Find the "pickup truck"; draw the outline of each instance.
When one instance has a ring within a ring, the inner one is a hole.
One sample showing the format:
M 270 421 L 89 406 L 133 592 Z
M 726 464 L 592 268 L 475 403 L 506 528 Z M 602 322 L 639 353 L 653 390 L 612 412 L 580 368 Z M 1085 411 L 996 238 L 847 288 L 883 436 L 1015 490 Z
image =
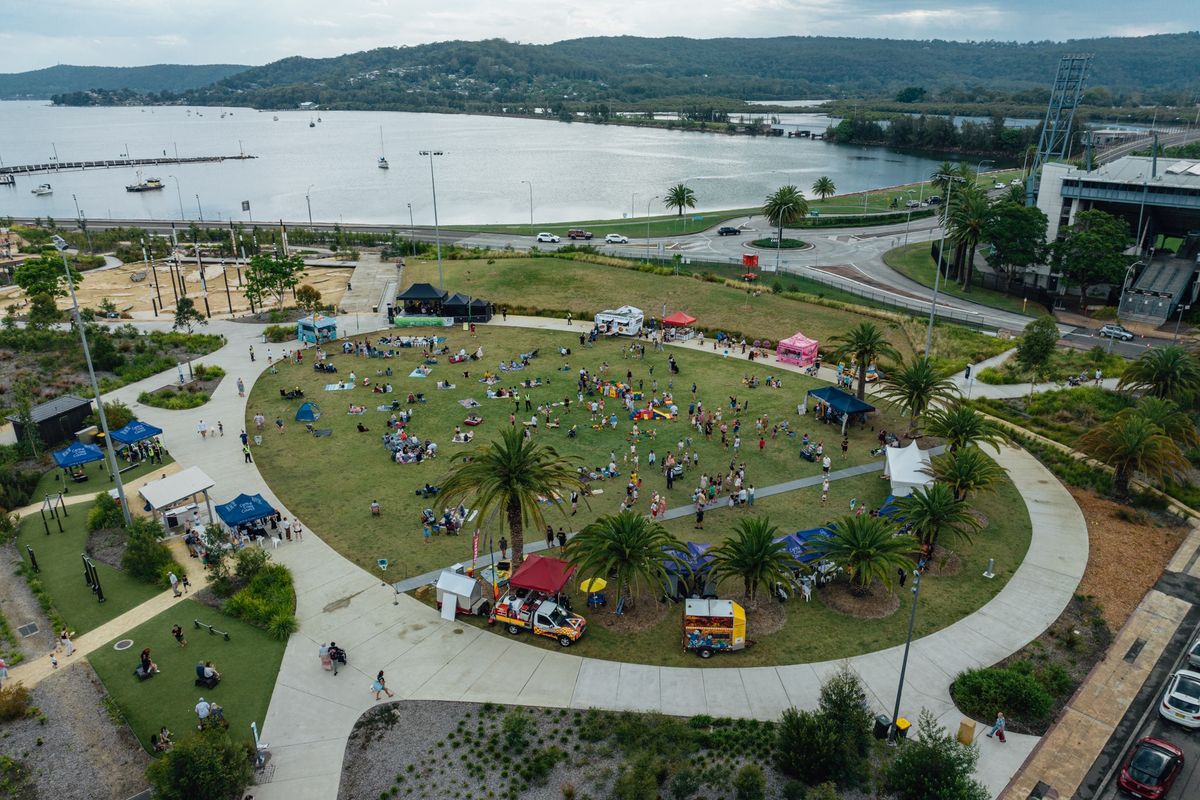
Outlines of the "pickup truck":
M 593 238 L 593 233 L 583 229 L 570 229 L 568 232 L 568 238 L 572 240 L 579 239 L 589 240 Z
M 511 594 L 499 600 L 493 612 L 493 620 L 504 625 L 509 634 L 517 635 L 526 630 L 538 635 L 556 639 L 562 647 L 568 647 L 583 636 L 587 624 L 583 618 L 568 611 L 553 601 L 539 597 L 521 597 Z

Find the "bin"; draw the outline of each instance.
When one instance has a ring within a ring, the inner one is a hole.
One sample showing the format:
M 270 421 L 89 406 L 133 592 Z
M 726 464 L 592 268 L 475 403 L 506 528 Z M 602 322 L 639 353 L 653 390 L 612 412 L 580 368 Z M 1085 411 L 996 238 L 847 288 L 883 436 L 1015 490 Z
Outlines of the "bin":
M 971 719 L 963 719 L 960 723 L 956 739 L 961 744 L 969 746 L 973 743 L 976 732 L 976 722 Z
M 874 737 L 881 740 L 886 739 L 891 722 L 890 718 L 884 714 L 880 714 L 875 719 L 873 730 Z
M 902 739 L 906 737 L 911 724 L 906 718 L 901 717 L 897 719 L 896 726 L 898 737 Z

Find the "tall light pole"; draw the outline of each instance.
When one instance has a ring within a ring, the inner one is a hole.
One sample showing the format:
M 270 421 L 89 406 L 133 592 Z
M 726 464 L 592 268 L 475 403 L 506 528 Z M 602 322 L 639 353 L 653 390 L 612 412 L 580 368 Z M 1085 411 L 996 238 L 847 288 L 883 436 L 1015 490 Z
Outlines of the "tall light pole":
M 912 206 L 906 203 L 907 215 L 904 241 L 904 245 L 907 246 L 909 237 L 909 229 L 911 222 Z M 915 190 L 907 189 L 908 203 L 912 202 L 911 194 Z
M 949 223 L 952 189 L 954 183 L 964 179 L 960 177 L 946 174 L 939 174 L 934 177 L 947 179 L 947 192 L 943 223 L 943 231 L 939 248 L 938 258 L 935 264 L 935 280 L 931 302 L 931 306 L 925 346 L 925 356 L 928 360 L 931 356 L 933 328 L 936 311 L 936 305 L 940 282 L 940 278 L 942 270 L 941 265 L 944 260 L 944 250 Z
M 897 733 L 897 725 L 909 651 L 912 639 L 916 613 L 918 604 L 921 575 L 920 570 L 914 570 L 912 591 L 913 599 L 904 652 L 902 662 L 894 709 L 888 735 L 888 742 L 895 745 Z
M 436 150 L 424 150 L 419 152 L 420 155 L 429 157 L 431 176 L 431 186 L 433 202 L 433 208 L 435 227 L 435 240 L 437 256 L 439 281 L 439 291 L 444 291 L 442 257 L 440 242 L 440 229 L 438 219 L 436 196 L 436 185 L 433 160 L 435 156 L 443 156 L 445 152 Z
M 631 208 L 630 219 L 636 219 L 635 204 L 637 193 L 632 191 L 631 196 Z
M 1129 285 L 1131 275 L 1135 270 L 1137 266 L 1145 266 L 1144 261 L 1138 260 L 1127 266 L 1123 280 L 1123 283 L 1118 305 L 1118 321 L 1120 318 Z M 1111 352 L 1111 338 L 1110 336 L 1109 348 Z
M 1177 344 L 1182 317 L 1185 311 L 1189 310 L 1191 306 L 1189 305 L 1179 304 L 1179 312 L 1173 335 L 1172 344 Z
M 310 196 L 312 184 L 307 187 L 305 196 L 308 213 L 308 220 L 310 228 L 311 229 L 313 225 L 313 221 L 311 209 L 311 203 Z
M 413 219 L 412 203 L 410 201 L 407 206 L 410 217 L 410 237 L 411 253 L 414 258 L 416 256 L 415 237 L 415 225 Z
M 180 185 L 178 178 L 172 174 L 172 175 L 167 176 L 174 180 L 176 185 L 181 221 L 186 221 L 186 217 L 182 200 Z
M 201 202 L 198 193 L 194 195 L 197 203 L 199 221 L 202 222 L 204 221 L 202 210 Z
M 650 241 L 650 205 L 654 200 L 659 199 L 658 194 L 648 199 L 647 203 L 646 220 L 647 234 L 646 232 L 647 248 L 647 254 L 649 257 Z
M 532 236 L 534 232 L 534 215 L 533 192 L 531 180 L 522 180 L 521 183 L 527 185 L 529 190 L 530 223 L 530 232 Z

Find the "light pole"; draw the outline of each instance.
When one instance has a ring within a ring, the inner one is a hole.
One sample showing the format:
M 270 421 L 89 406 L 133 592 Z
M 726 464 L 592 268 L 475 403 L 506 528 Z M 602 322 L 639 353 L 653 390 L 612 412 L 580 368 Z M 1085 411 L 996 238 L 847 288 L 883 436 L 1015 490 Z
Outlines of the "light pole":
M 440 230 L 438 219 L 436 196 L 436 185 L 433 160 L 435 156 L 443 156 L 445 152 L 436 150 L 423 150 L 418 153 L 429 158 L 431 177 L 431 186 L 433 202 L 433 208 L 435 227 L 435 239 L 438 265 L 439 285 L 439 291 L 444 291 L 442 257 L 440 242 Z
M 904 239 L 904 245 L 907 246 L 909 237 L 909 229 L 911 222 L 912 206 L 906 203 L 907 213 L 906 225 Z M 907 190 L 908 202 L 909 203 L 913 202 L 911 196 L 914 190 L 910 189 Z
M 1126 269 L 1118 305 L 1118 311 L 1117 315 L 1119 320 L 1122 312 L 1131 275 L 1137 266 L 1145 266 L 1143 261 L 1139 260 L 1131 263 Z
M 1178 341 L 1179 331 L 1181 323 L 1182 317 L 1185 311 L 1189 310 L 1191 306 L 1189 305 L 1179 304 L 1179 313 L 1174 331 L 1172 344 L 1176 344 Z
M 204 221 L 200 199 L 198 193 L 194 195 L 197 203 L 199 221 L 202 222 Z
M 181 221 L 186 221 L 186 217 L 182 200 L 180 185 L 178 178 L 172 174 L 168 176 L 170 178 L 174 180 L 176 185 L 181 219 Z
M 637 193 L 632 191 L 631 196 L 631 208 L 630 219 L 636 219 L 635 204 Z
M 954 183 L 965 179 L 960 177 L 946 174 L 939 174 L 935 177 L 945 178 L 947 182 L 947 192 L 943 223 L 943 231 L 937 259 L 935 263 L 935 280 L 931 302 L 930 316 L 928 323 L 925 347 L 925 359 L 931 358 L 933 328 L 936 311 L 936 305 L 942 269 L 941 265 L 944 260 L 944 251 L 951 207 L 952 188 Z
M 912 591 L 913 599 L 904 652 L 902 662 L 894 709 L 888 735 L 889 744 L 895 745 L 898 731 L 897 726 L 909 651 L 912 639 L 916 613 L 918 604 L 921 575 L 920 570 L 914 570 Z
M 408 210 L 410 217 L 410 238 L 411 252 L 413 257 L 416 257 L 415 236 L 415 225 L 413 219 L 412 203 L 407 203 Z
M 306 200 L 306 204 L 308 212 L 308 220 L 310 228 L 311 229 L 313 225 L 313 221 L 311 209 L 311 203 L 310 196 L 312 184 L 307 187 L 305 196 Z
M 521 183 L 527 185 L 529 190 L 530 221 L 530 232 L 532 236 L 534 232 L 534 215 L 533 192 L 531 180 L 522 180 Z
M 655 200 L 660 198 L 656 195 L 648 199 L 647 203 L 646 220 L 647 234 L 646 232 L 647 248 L 647 256 L 649 256 L 650 242 L 650 204 Z

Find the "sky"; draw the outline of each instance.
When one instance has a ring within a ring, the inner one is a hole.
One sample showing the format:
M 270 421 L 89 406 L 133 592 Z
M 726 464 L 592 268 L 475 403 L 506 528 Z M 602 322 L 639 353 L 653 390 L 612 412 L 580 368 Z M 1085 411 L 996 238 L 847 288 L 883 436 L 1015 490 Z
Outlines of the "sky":
M 257 65 L 294 55 L 324 57 L 384 46 L 413 45 L 443 40 L 500 38 L 533 44 L 604 35 L 681 36 L 700 38 L 817 35 L 925 39 L 1028 41 L 1183 32 L 1197 28 L 1196 0 L 1152 0 L 1135 4 L 1124 0 L 992 0 L 830 0 L 453 0 L 445 3 L 411 0 L 58 0 L 3 0 L 0 30 L 0 72 L 17 72 L 60 64 L 126 66 L 162 63 L 231 63 Z

